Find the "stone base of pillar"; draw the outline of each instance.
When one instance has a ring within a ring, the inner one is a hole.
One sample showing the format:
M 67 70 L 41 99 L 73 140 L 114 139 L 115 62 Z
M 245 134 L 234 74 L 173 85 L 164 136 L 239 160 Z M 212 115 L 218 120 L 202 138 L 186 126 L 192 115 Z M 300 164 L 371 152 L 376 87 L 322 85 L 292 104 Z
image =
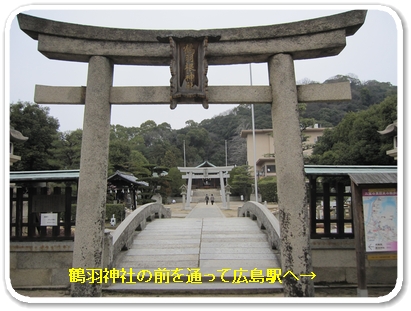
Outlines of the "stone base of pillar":
M 368 297 L 368 290 L 366 289 L 361 289 L 357 288 L 357 297 Z

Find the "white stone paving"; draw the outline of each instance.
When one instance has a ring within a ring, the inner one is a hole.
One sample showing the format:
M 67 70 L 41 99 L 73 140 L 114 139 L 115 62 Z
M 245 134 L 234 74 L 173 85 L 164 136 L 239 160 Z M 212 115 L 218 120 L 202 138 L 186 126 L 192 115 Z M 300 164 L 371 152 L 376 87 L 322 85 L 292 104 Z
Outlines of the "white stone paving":
M 182 289 L 189 290 L 194 285 L 189 282 L 172 282 L 175 269 L 179 268 L 186 279 L 190 271 L 200 273 L 204 280 L 203 285 L 195 284 L 197 289 L 203 287 L 210 289 L 238 288 L 269 289 L 277 289 L 283 286 L 277 282 L 273 284 L 266 281 L 262 283 L 258 282 L 250 283 L 243 281 L 251 277 L 251 270 L 258 271 L 265 276 L 268 269 L 281 268 L 275 252 L 271 248 L 263 231 L 259 229 L 255 221 L 248 218 L 225 218 L 218 205 L 207 205 L 200 203 L 183 219 L 157 219 L 147 225 L 143 231 L 139 232 L 130 249 L 124 253 L 114 268 L 128 271 L 132 270 L 136 274 L 143 270 L 150 270 L 153 276 L 161 269 L 168 272 L 170 281 L 169 285 L 153 282 L 136 282 L 136 284 L 113 284 L 108 289 L 133 290 L 143 290 Z M 242 280 L 241 284 L 236 284 L 234 280 Z M 233 285 L 228 287 L 227 282 Z

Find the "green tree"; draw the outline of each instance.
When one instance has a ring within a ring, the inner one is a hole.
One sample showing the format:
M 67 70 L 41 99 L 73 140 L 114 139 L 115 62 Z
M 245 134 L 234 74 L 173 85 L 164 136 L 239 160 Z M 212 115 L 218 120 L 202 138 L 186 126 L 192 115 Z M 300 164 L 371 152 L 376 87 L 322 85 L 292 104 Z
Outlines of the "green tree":
M 15 154 L 21 155 L 21 161 L 16 162 L 10 169 L 13 170 L 25 170 L 32 171 L 58 169 L 59 165 L 50 161 L 54 156 L 55 148 L 52 143 L 57 140 L 58 134 L 59 123 L 57 119 L 50 116 L 48 107 L 41 107 L 36 104 L 28 102 L 20 102 L 10 104 L 10 126 L 19 131 L 29 139 L 23 143 L 15 143 Z
M 140 151 L 136 150 L 132 150 L 131 153 L 130 163 L 131 163 L 130 167 L 130 171 L 134 173 L 134 175 L 138 175 L 138 173 L 143 172 L 144 172 L 144 166 L 148 164 L 149 164 L 149 162 Z M 146 171 L 145 173 L 147 174 L 148 172 Z
M 139 149 L 148 160 L 149 158 L 151 163 L 161 163 L 165 161 L 164 157 L 167 151 L 176 151 L 175 147 L 177 140 L 177 134 L 175 130 L 174 132 L 169 124 L 164 122 L 158 125 L 152 120 L 148 120 L 141 125 L 140 130 L 140 135 L 144 144 L 139 144 L 138 151 Z
M 131 150 L 130 145 L 126 142 L 119 140 L 115 140 L 110 142 L 109 149 L 109 173 L 111 174 L 118 170 L 123 171 L 130 171 L 131 167 Z
M 176 167 L 180 165 L 181 167 L 183 160 L 181 156 L 180 157 L 181 152 L 176 147 L 172 146 L 169 147 L 171 148 L 167 150 L 164 155 L 161 159 L 160 161 L 160 165 L 167 167 Z
M 143 166 L 147 173 L 140 172 L 137 176 L 139 180 L 147 182 L 149 186 L 145 188 L 145 192 L 141 193 L 142 199 L 142 204 L 148 203 L 154 201 L 151 199 L 154 194 L 159 193 L 162 197 L 164 204 L 167 197 L 171 192 L 170 179 L 168 175 L 169 168 L 156 165 L 157 164 L 148 164 Z
M 209 160 L 212 152 L 212 143 L 209 132 L 204 128 L 191 120 L 186 122 L 187 126 L 177 132 L 176 141 L 176 146 L 181 146 L 185 149 L 186 165 L 189 166 L 195 166 L 201 163 L 206 160 Z
M 348 81 L 350 84 L 352 96 L 352 100 L 347 102 L 334 102 L 310 103 L 306 108 L 302 115 L 305 118 L 314 118 L 316 123 L 321 124 L 322 127 L 332 127 L 337 125 L 348 112 L 358 112 L 366 109 L 372 105 L 382 102 L 386 97 L 397 94 L 397 87 L 389 83 L 378 82 L 374 80 L 362 82 L 355 75 L 351 74 L 346 76 L 338 75 L 327 80 L 323 83 L 331 83 Z
M 319 142 L 315 145 L 310 162 L 314 164 L 343 165 L 387 165 L 396 164 L 393 158 L 386 155 L 386 151 L 392 148 L 392 138 L 377 133 L 384 129 L 389 124 L 394 122 L 397 118 L 397 97 L 394 95 L 386 98 L 383 102 L 371 106 L 367 109 L 356 113 L 352 112 L 348 113 L 343 119 L 335 128 L 325 131 Z
M 188 120 L 185 122 L 186 126 L 187 127 L 198 127 L 198 123 L 192 120 Z
M 244 195 L 244 199 L 248 201 L 251 191 L 251 186 L 253 182 L 252 177 L 250 173 L 250 167 L 247 165 L 238 166 L 233 168 L 230 172 L 230 177 L 228 183 L 232 188 L 231 191 L 233 195 Z
M 49 162 L 60 169 L 79 169 L 80 167 L 81 146 L 82 140 L 82 129 L 78 129 L 74 131 L 59 132 L 58 139 L 53 142 L 53 147 L 55 148 L 54 157 L 51 158 Z
M 180 196 L 181 192 L 181 191 L 180 187 L 187 182 L 182 178 L 182 174 L 178 169 L 177 167 L 171 167 L 169 171 L 168 176 L 170 180 L 170 195 L 173 196 Z

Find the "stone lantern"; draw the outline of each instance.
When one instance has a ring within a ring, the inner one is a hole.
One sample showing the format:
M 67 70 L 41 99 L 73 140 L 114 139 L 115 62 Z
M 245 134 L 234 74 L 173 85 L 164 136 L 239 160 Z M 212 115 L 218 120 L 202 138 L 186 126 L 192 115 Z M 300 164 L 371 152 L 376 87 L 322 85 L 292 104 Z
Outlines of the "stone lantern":
M 386 153 L 387 155 L 393 157 L 396 161 L 397 159 L 397 120 L 390 124 L 382 131 L 377 131 L 382 135 L 388 135 L 393 137 L 393 149 L 387 151 Z
M 21 156 L 19 156 L 14 154 L 14 143 L 17 142 L 23 142 L 29 139 L 28 138 L 28 137 L 23 136 L 22 133 L 16 130 L 12 127 L 10 127 L 10 166 L 14 165 L 12 164 L 14 163 L 21 160 Z
M 183 206 L 185 206 L 185 202 L 187 193 L 187 187 L 186 185 L 183 185 L 179 188 L 181 189 L 181 193 L 183 200 L 182 198 L 183 204 Z

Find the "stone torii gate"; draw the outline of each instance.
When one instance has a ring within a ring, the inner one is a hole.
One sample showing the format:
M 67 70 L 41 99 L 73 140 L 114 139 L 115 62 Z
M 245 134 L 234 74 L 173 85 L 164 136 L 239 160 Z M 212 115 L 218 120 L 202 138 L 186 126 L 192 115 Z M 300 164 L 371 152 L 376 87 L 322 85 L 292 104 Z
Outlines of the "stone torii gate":
M 38 51 L 50 59 L 88 63 L 87 87 L 65 87 L 36 85 L 34 101 L 39 104 L 85 104 L 77 209 L 76 232 L 73 255 L 73 268 L 102 268 L 107 173 L 111 104 L 167 104 L 173 109 L 179 104 L 190 104 L 201 103 L 205 109 L 211 104 L 252 104 L 271 103 L 272 109 L 273 131 L 276 155 L 280 222 L 281 226 L 281 259 L 283 272 L 290 271 L 296 276 L 309 273 L 312 269 L 304 170 L 297 106 L 298 102 L 342 101 L 352 99 L 349 83 L 337 83 L 321 85 L 295 85 L 294 60 L 328 57 L 338 55 L 346 45 L 346 37 L 355 34 L 365 21 L 366 11 L 359 10 L 298 22 L 266 26 L 225 29 L 189 30 L 147 30 L 106 28 L 65 23 L 19 14 L 18 19 L 21 30 L 38 42 Z M 209 65 L 245 64 L 252 63 L 268 63 L 270 86 L 208 86 L 207 69 Z M 170 87 L 112 87 L 114 65 L 131 65 L 170 66 L 172 79 Z M 285 296 L 314 296 L 313 282 L 307 277 L 285 277 L 283 281 Z M 101 296 L 102 289 L 101 284 L 73 283 L 71 296 Z
M 178 167 L 179 171 L 187 174 L 183 175 L 183 179 L 188 179 L 187 195 L 187 199 L 184 207 L 186 210 L 191 209 L 190 205 L 192 185 L 192 179 L 216 178 L 220 179 L 221 192 L 222 200 L 222 208 L 227 209 L 227 203 L 224 182 L 224 178 L 228 178 L 230 177 L 228 173 L 235 167 L 233 166 L 226 166 L 224 167 Z

